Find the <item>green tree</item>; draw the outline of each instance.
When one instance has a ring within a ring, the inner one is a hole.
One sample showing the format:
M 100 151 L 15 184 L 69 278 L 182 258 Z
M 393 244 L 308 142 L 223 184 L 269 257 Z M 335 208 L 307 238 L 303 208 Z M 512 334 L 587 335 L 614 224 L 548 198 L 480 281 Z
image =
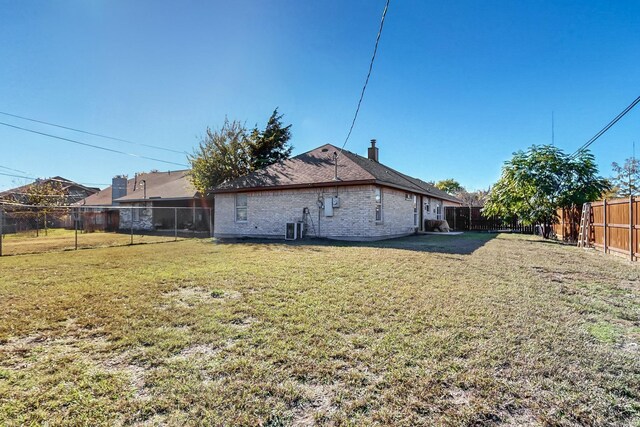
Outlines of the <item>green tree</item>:
M 43 223 L 46 236 L 48 232 L 47 216 L 54 208 L 65 204 L 66 196 L 63 184 L 57 181 L 43 180 L 39 180 L 26 188 L 26 194 L 20 196 L 24 204 L 29 205 L 33 205 L 35 210 L 36 236 L 40 235 L 39 234 L 40 218 L 43 217 Z
M 450 179 L 441 180 L 435 183 L 435 187 L 450 194 L 455 194 L 461 192 L 465 190 L 459 182 L 452 178 L 448 178 Z
M 504 164 L 501 177 L 491 190 L 483 211 L 485 215 L 494 215 L 509 219 L 516 216 L 525 224 L 541 224 L 544 237 L 549 237 L 550 225 L 557 221 L 556 209 L 580 206 L 586 202 L 597 200 L 609 185 L 605 179 L 599 176 L 593 155 L 587 151 L 580 152 L 577 156 L 572 158 L 556 147 L 548 145 L 534 146 L 525 151 L 519 151 L 513 154 L 513 158 Z
M 269 119 L 264 130 L 260 132 L 256 126 L 251 133 L 249 147 L 249 153 L 251 160 L 251 166 L 252 170 L 256 170 L 286 159 L 290 157 L 293 148 L 289 143 L 291 136 L 290 130 L 292 125 L 283 126 L 282 121 L 283 114 L 278 114 L 278 109 L 276 108 Z
M 614 174 L 610 179 L 614 188 L 616 189 L 615 196 L 620 197 L 629 197 L 630 195 L 637 196 L 640 192 L 640 160 L 633 158 L 627 158 L 622 166 L 613 161 L 612 166 Z
M 247 130 L 243 124 L 238 121 L 229 121 L 226 117 L 221 129 L 213 130 L 207 127 L 206 134 L 193 155 L 187 156 L 191 166 L 191 180 L 197 190 L 204 195 L 210 189 L 226 181 L 246 174 L 251 171 L 250 145 Z

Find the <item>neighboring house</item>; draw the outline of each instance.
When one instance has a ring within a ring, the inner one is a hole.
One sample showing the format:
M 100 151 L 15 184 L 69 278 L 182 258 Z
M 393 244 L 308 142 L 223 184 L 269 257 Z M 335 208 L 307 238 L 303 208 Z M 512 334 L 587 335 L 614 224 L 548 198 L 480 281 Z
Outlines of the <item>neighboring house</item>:
M 0 200 L 9 203 L 27 203 L 29 198 L 29 190 L 35 186 L 46 184 L 52 184 L 60 187 L 64 195 L 57 205 L 70 205 L 79 201 L 100 191 L 100 188 L 88 187 L 56 175 L 55 177 L 38 179 L 32 183 L 8 190 L 0 192 Z
M 0 192 L 0 202 L 6 215 L 3 220 L 3 231 L 7 233 L 33 229 L 42 226 L 52 227 L 73 227 L 73 220 L 69 214 L 68 209 L 60 208 L 34 208 L 22 205 L 31 205 L 34 199 L 29 195 L 35 186 L 52 184 L 61 190 L 61 193 L 51 194 L 39 194 L 43 191 L 33 191 L 33 197 L 41 197 L 55 206 L 68 206 L 98 192 L 100 188 L 88 187 L 59 176 L 39 179 L 32 183 Z
M 426 219 L 443 219 L 445 205 L 462 205 L 459 200 L 428 183 L 401 173 L 378 162 L 378 150 L 373 139 L 366 158 L 344 150 L 338 155 L 341 149 L 328 144 L 234 180 L 223 183 L 212 190 L 215 202 L 214 236 L 221 238 L 252 237 L 267 238 L 284 238 L 287 224 L 303 222 L 306 236 L 312 236 L 348 240 L 375 240 L 403 236 L 424 229 Z
M 173 229 L 177 225 L 179 229 L 200 230 L 210 230 L 210 210 L 201 208 L 211 208 L 210 202 L 200 196 L 188 176 L 188 170 L 141 173 L 130 179 L 125 176 L 117 176 L 113 178 L 112 185 L 78 203 L 77 206 L 83 207 L 85 224 L 93 222 L 94 228 L 116 229 L 153 230 Z

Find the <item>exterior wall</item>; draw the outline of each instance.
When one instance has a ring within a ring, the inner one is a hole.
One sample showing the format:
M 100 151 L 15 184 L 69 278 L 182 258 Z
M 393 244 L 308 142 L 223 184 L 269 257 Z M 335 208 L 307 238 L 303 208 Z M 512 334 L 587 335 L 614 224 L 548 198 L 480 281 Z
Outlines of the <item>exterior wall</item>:
M 413 215 L 413 200 L 405 200 L 405 192 L 382 187 L 382 196 L 383 216 L 380 222 L 375 221 L 375 186 L 371 185 L 358 186 L 317 188 L 250 192 L 242 193 L 247 195 L 247 222 L 235 222 L 235 207 L 236 193 L 223 193 L 215 195 L 215 209 L 214 236 L 220 238 L 241 237 L 284 238 L 286 222 L 305 221 L 307 229 L 306 236 L 313 236 L 349 240 L 374 240 L 411 234 L 415 231 Z M 318 199 L 338 195 L 341 206 L 333 209 L 333 217 L 324 216 L 324 210 L 318 207 Z M 310 215 L 303 219 L 303 208 L 308 208 Z
M 121 204 L 122 207 L 138 207 L 138 219 L 133 221 L 133 230 L 142 230 L 149 231 L 154 230 L 153 217 L 152 209 L 143 209 L 146 207 L 146 203 L 130 203 L 126 204 Z M 132 215 L 132 209 L 120 209 L 119 229 L 124 230 L 131 229 L 132 225 L 131 217 Z
M 444 219 L 444 206 L 445 202 L 443 200 L 432 197 L 424 197 L 423 210 L 423 220 L 429 220 Z M 440 206 L 440 217 L 439 219 L 436 213 L 437 206 Z M 427 212 L 426 208 L 427 203 L 430 208 Z

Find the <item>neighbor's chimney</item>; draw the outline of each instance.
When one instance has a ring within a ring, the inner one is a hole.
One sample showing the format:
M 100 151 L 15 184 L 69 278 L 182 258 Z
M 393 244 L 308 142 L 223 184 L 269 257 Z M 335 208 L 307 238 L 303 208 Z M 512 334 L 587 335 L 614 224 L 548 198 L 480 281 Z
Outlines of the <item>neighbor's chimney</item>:
M 376 139 L 371 139 L 371 147 L 368 148 L 368 158 L 376 162 L 378 162 L 378 157 L 379 159 L 378 153 L 378 149 L 376 146 Z
M 115 200 L 119 198 L 123 197 L 127 195 L 127 175 L 118 175 L 112 178 L 112 204 L 115 204 Z

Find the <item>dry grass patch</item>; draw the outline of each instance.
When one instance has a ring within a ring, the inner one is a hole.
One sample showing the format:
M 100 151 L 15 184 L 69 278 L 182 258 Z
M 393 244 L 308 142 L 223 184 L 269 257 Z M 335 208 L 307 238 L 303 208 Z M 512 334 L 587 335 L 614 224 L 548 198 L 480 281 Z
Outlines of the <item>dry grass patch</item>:
M 386 425 L 403 426 L 426 425 L 638 425 L 640 421 L 640 365 L 637 348 L 640 331 L 640 267 L 616 258 L 523 236 L 469 234 L 457 237 L 423 236 L 370 244 L 314 244 L 246 243 L 230 245 L 195 241 L 2 258 L 0 284 L 0 425 L 46 424 L 137 425 Z

